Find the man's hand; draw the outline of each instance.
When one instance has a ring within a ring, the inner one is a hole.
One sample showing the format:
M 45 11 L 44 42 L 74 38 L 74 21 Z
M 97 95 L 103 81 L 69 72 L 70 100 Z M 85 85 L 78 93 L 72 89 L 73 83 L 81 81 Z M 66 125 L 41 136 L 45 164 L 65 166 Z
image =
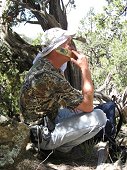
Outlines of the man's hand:
M 72 50 L 72 52 L 76 57 L 78 59 L 71 58 L 71 61 L 79 67 L 80 67 L 81 71 L 83 69 L 88 69 L 89 65 L 88 63 L 88 59 L 87 56 L 86 56 L 83 54 L 76 51 Z

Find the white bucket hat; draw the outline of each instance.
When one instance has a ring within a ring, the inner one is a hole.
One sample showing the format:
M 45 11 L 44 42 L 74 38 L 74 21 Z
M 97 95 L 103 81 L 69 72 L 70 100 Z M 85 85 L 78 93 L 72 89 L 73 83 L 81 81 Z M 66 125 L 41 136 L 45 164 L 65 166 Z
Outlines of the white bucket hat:
M 33 65 L 37 59 L 38 60 L 41 57 L 43 57 L 47 55 L 53 50 L 55 49 L 62 44 L 69 38 L 71 37 L 71 38 L 76 34 L 67 30 L 64 30 L 60 28 L 55 27 L 45 31 L 42 37 L 42 41 L 41 43 L 42 47 L 42 51 L 39 52 L 35 58 L 33 62 Z

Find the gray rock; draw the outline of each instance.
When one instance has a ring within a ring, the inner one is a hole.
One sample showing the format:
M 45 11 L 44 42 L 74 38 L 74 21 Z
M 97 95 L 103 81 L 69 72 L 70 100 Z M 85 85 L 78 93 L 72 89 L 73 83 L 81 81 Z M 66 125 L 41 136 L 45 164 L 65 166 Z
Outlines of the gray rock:
M 26 146 L 29 140 L 29 128 L 24 123 L 18 122 L 4 116 L 0 116 L 0 168 L 3 167 L 10 165 L 15 163 L 16 158 L 18 158 L 23 151 L 25 151 Z
M 8 118 L 2 115 L 0 115 L 0 125 L 1 125 L 7 122 L 8 120 Z

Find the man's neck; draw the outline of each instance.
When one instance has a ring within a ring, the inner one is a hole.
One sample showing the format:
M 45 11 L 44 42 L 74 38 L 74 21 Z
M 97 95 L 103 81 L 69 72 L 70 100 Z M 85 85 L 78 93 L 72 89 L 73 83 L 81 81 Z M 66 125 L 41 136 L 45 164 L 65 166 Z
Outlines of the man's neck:
M 51 52 L 47 57 L 47 58 L 55 68 L 59 69 L 66 61 L 64 58 L 65 57 L 60 56 L 59 54 L 55 52 L 55 50 Z

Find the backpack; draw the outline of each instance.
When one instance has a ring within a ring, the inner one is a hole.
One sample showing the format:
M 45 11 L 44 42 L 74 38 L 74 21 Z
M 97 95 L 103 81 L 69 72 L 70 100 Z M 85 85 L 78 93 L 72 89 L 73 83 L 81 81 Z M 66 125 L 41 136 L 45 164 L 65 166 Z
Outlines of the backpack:
M 43 115 L 42 120 L 40 123 L 40 124 L 30 126 L 30 139 L 33 144 L 35 144 L 36 148 L 37 146 L 38 151 L 40 151 L 40 145 L 43 139 L 45 141 L 50 141 L 51 136 L 51 132 L 55 127 L 55 126 L 50 120 L 47 115 Z
M 115 102 L 116 101 L 108 101 L 108 102 L 101 104 L 95 107 L 95 109 L 99 109 L 104 110 L 102 111 L 106 114 L 107 120 L 107 122 L 105 127 L 105 131 L 103 134 L 103 129 L 98 133 L 96 137 L 100 138 L 104 137 L 105 139 L 114 138 L 114 140 L 117 136 L 121 128 L 123 121 L 123 117 L 118 106 Z M 117 110 L 119 114 L 119 119 L 117 123 L 116 116 L 116 110 Z

